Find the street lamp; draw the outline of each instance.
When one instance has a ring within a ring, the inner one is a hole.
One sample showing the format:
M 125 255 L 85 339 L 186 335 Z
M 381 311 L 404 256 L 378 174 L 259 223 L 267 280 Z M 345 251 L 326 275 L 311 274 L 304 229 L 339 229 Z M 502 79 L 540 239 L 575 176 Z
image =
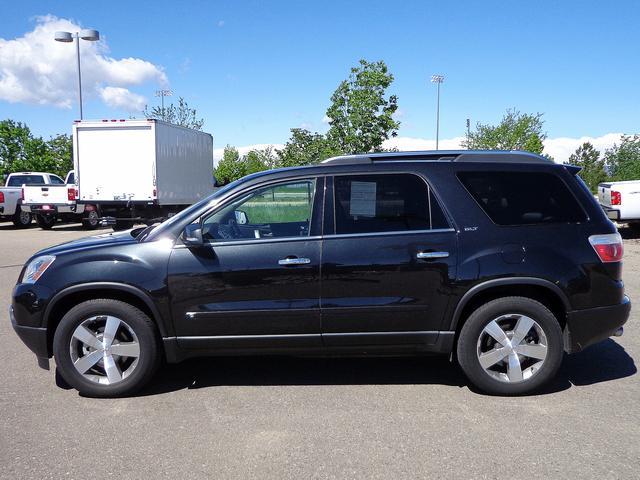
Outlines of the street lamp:
M 444 80 L 444 76 L 437 74 L 432 76 L 431 82 L 437 84 L 437 115 L 436 146 L 436 150 L 438 150 L 439 144 L 439 115 L 440 93 L 440 86 Z
M 54 39 L 59 42 L 68 43 L 73 42 L 74 38 L 76 41 L 76 53 L 77 61 L 78 83 L 78 91 L 80 114 L 80 120 L 84 119 L 83 118 L 82 94 L 81 81 L 80 55 L 79 42 L 80 38 L 87 41 L 97 41 L 100 39 L 98 30 L 88 29 L 81 30 L 83 31 L 73 33 L 71 32 L 61 31 L 55 32 Z

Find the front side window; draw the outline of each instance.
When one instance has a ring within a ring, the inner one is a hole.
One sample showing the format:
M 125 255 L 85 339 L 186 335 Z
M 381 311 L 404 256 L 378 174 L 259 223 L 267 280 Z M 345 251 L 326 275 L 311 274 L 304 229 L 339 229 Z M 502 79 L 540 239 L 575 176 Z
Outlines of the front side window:
M 480 206 L 496 224 L 505 226 L 556 223 L 574 223 L 586 220 L 586 214 L 566 185 L 559 177 L 551 173 L 541 172 L 462 172 L 458 173 L 459 179 Z
M 205 218 L 202 223 L 203 237 L 207 240 L 215 242 L 220 241 L 309 236 L 311 225 L 311 220 L 315 190 L 315 180 L 301 180 L 293 182 L 275 185 L 258 189 L 241 198 L 231 202 Z
M 429 187 L 420 177 L 412 174 L 379 174 L 375 175 L 362 175 L 336 176 L 334 180 L 335 200 L 335 234 L 373 233 L 378 232 L 398 232 L 447 228 L 449 226 L 443 211 Z

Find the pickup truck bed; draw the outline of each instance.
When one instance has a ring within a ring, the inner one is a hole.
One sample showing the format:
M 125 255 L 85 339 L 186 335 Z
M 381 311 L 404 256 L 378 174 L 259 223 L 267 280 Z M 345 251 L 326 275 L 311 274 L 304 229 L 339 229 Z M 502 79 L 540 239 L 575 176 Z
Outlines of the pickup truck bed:
M 624 222 L 640 226 L 640 180 L 635 181 L 607 182 L 598 185 L 598 201 L 610 219 L 619 222 Z

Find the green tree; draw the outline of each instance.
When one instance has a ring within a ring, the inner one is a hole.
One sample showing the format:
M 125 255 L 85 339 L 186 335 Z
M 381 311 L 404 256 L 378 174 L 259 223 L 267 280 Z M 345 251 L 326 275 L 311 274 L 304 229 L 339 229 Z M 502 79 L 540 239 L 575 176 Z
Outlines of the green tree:
M 283 148 L 277 151 L 278 161 L 278 166 L 283 167 L 299 166 L 316 164 L 330 157 L 341 154 L 339 148 L 327 137 L 318 133 L 312 133 L 308 130 L 299 128 L 295 128 L 291 130 L 291 136 Z
M 579 146 L 576 150 L 568 159 L 568 163 L 581 167 L 580 176 L 589 187 L 592 192 L 596 193 L 598 184 L 606 180 L 607 176 L 604 160 L 600 158 L 600 154 L 590 142 L 586 142 Z
M 532 114 L 521 113 L 515 109 L 507 110 L 505 115 L 497 126 L 478 123 L 474 131 L 470 132 L 462 143 L 463 147 L 470 149 L 499 150 L 523 150 L 539 154 L 543 152 L 543 142 L 546 138 L 546 134 L 543 130 L 544 122 L 540 113 Z
M 331 97 L 331 105 L 326 112 L 329 119 L 330 126 L 327 137 L 341 152 L 350 153 L 380 151 L 384 140 L 396 135 L 400 124 L 392 118 L 397 108 L 397 99 L 395 95 L 387 96 L 386 91 L 393 81 L 393 76 L 383 61 L 371 62 L 362 59 L 357 67 L 353 67 L 347 80 L 342 81 Z
M 224 185 L 244 176 L 244 172 L 243 167 L 238 150 L 234 146 L 227 145 L 224 149 L 223 157 L 222 157 L 214 171 L 214 175 L 218 184 Z
M 613 180 L 617 181 L 632 180 L 640 180 L 640 135 L 636 134 L 634 135 L 624 135 L 621 137 L 620 144 L 616 144 L 611 148 L 606 150 L 604 157 L 604 161 L 609 172 Z
M 169 123 L 201 131 L 204 124 L 204 120 L 197 117 L 197 113 L 195 108 L 191 108 L 183 97 L 179 97 L 177 107 L 172 103 L 165 108 L 157 106 L 150 109 L 146 106 L 142 113 L 147 118 L 158 119 Z
M 40 171 L 54 173 L 64 177 L 68 171 L 72 169 L 73 162 L 72 157 L 72 141 L 70 136 L 63 134 L 52 137 L 48 142 L 39 137 L 34 136 L 25 124 L 11 120 L 0 121 L 0 175 L 4 176 L 17 171 Z
M 26 153 L 27 145 L 32 136 L 30 129 L 24 124 L 20 122 L 16 122 L 10 119 L 0 121 L 0 175 L 4 176 L 16 170 L 14 166 L 16 162 L 21 162 L 26 159 L 27 151 Z

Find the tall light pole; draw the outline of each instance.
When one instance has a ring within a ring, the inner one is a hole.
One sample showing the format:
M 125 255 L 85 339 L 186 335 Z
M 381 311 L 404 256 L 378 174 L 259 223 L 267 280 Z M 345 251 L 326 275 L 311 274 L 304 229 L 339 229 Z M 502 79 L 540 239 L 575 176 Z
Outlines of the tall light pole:
M 439 115 L 440 93 L 440 86 L 444 80 L 444 76 L 437 74 L 432 76 L 431 82 L 437 84 L 437 109 L 436 140 L 436 150 L 440 149 L 439 148 Z
M 164 97 L 167 96 L 172 96 L 173 94 L 172 90 L 158 90 L 154 93 L 156 97 L 161 97 L 161 102 L 162 116 L 162 120 L 165 120 L 164 115 L 165 117 L 164 108 Z
M 60 31 L 56 32 L 54 37 L 56 41 L 67 43 L 73 42 L 74 38 L 76 41 L 76 56 L 77 62 L 78 84 L 78 92 L 80 115 L 80 120 L 84 119 L 83 118 L 82 92 L 81 79 L 80 54 L 80 39 L 88 41 L 99 41 L 99 34 L 98 30 L 88 29 L 81 30 L 83 31 L 72 33 L 73 32 Z

